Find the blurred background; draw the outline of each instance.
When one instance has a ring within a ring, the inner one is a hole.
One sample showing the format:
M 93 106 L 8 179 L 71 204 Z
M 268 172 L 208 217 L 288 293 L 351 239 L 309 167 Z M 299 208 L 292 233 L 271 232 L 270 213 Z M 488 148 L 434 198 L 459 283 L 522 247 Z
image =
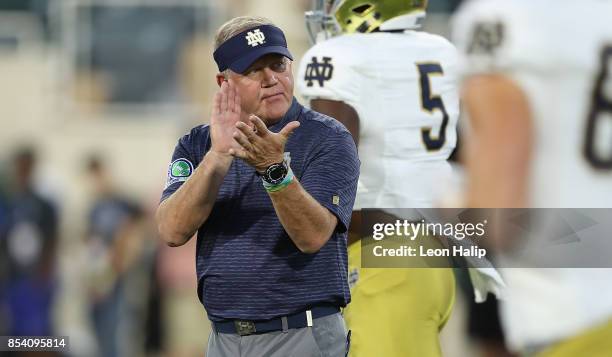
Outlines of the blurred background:
M 206 315 L 196 296 L 195 241 L 178 248 L 169 248 L 158 242 L 152 216 L 164 185 L 167 167 L 177 139 L 192 127 L 207 122 L 211 99 L 216 87 L 216 69 L 212 57 L 212 39 L 217 28 L 231 17 L 248 14 L 266 16 L 285 30 L 293 56 L 299 60 L 310 45 L 302 14 L 311 7 L 311 0 L 0 0 L 0 245 L 0 335 L 66 335 L 70 337 L 70 356 L 202 356 L 210 330 Z M 443 333 L 443 348 L 446 356 L 475 355 L 478 346 L 468 337 L 467 299 L 459 296 L 453 316 Z M 431 0 L 425 30 L 449 37 L 449 17 L 460 0 Z

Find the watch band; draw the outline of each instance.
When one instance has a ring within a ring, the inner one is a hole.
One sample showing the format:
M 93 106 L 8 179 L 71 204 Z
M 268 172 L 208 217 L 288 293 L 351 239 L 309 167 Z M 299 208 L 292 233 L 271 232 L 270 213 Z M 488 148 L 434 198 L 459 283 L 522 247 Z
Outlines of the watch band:
M 263 180 L 262 181 L 263 185 L 267 192 L 276 192 L 280 191 L 286 187 L 293 181 L 294 177 L 294 175 L 290 167 L 289 167 L 284 179 L 280 183 L 276 184 L 270 184 Z
M 269 192 L 276 192 L 281 190 L 287 186 L 293 181 L 294 175 L 291 169 L 288 158 L 284 158 L 282 162 L 270 165 L 262 175 L 262 182 L 265 189 Z
M 263 181 L 271 185 L 276 185 L 281 183 L 285 178 L 289 170 L 289 165 L 285 159 L 279 163 L 273 164 L 266 168 L 263 174 L 261 174 Z

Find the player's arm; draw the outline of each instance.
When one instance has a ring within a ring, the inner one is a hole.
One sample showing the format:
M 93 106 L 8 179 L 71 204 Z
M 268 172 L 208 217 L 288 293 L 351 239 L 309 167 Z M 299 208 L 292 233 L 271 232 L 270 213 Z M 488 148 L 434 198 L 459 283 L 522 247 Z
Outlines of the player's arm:
M 469 207 L 523 207 L 527 206 L 528 174 L 532 149 L 532 117 L 528 100 L 523 91 L 513 80 L 501 74 L 480 74 L 471 77 L 465 81 L 463 88 L 463 100 L 472 126 L 472 134 L 466 141 L 467 152 L 468 200 Z
M 350 132 L 357 146 L 359 142 L 360 126 L 360 119 L 354 106 L 346 103 L 356 103 L 360 100 L 359 96 L 362 77 L 356 48 L 352 47 L 345 43 L 339 45 L 324 41 L 309 49 L 300 62 L 296 83 L 302 96 L 310 102 L 311 109 L 334 118 L 343 124 Z M 326 72 L 328 76 L 324 76 Z M 325 63 L 325 68 L 322 63 Z
M 359 117 L 355 109 L 351 106 L 342 101 L 323 99 L 314 99 L 310 101 L 311 109 L 334 118 L 340 122 L 348 129 L 352 136 L 357 147 L 359 143 L 360 124 Z

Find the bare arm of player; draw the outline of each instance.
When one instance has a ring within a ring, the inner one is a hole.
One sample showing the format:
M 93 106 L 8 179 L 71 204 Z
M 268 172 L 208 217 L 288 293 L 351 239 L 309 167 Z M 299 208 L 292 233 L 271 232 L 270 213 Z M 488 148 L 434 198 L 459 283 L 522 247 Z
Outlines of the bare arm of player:
M 528 100 L 521 88 L 512 80 L 502 75 L 479 75 L 469 78 L 465 83 L 463 89 L 463 100 L 471 122 L 472 134 L 466 141 L 467 155 L 466 163 L 468 176 L 468 207 L 513 208 L 525 207 L 528 203 L 528 177 L 532 147 L 532 117 Z
M 321 249 L 331 236 L 337 225 L 337 217 L 315 200 L 300 184 L 294 176 L 293 181 L 285 188 L 276 192 L 269 192 L 276 213 L 282 225 L 296 246 L 304 253 L 315 253 Z M 242 146 L 239 150 L 231 149 L 233 155 L 244 160 L 259 172 L 263 172 L 269 165 L 283 161 L 284 146 L 292 132 L 299 126 L 299 122 L 295 121 L 290 122 L 278 133 L 270 132 L 261 119 L 253 115 L 249 118 L 257 130 L 255 131 L 242 121 L 236 124 L 237 130 L 234 135 L 235 140 Z
M 337 101 L 324 99 L 313 99 L 310 103 L 313 110 L 331 117 L 334 118 L 340 122 L 348 129 L 352 136 L 357 147 L 359 146 L 360 124 L 359 117 L 355 109 L 351 106 L 341 101 Z
M 240 103 L 240 98 L 231 82 L 222 82 L 220 91 L 214 97 L 210 126 L 210 132 L 212 143 L 211 149 L 204 157 L 189 179 L 175 192 L 160 204 L 156 213 L 156 218 L 159 232 L 162 239 L 170 246 L 179 246 L 186 243 L 206 220 L 212 209 L 222 182 L 234 158 L 228 152 L 239 147 L 232 136 L 235 129 L 235 125 L 240 119 L 241 114 Z

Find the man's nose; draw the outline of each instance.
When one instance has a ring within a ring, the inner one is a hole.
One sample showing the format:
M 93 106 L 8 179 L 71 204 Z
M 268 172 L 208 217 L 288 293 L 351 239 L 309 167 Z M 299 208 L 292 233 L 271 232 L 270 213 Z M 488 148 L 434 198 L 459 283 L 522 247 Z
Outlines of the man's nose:
M 267 67 L 263 69 L 263 78 L 262 82 L 265 87 L 270 87 L 275 85 L 278 81 L 277 76 L 278 74 L 269 68 Z

